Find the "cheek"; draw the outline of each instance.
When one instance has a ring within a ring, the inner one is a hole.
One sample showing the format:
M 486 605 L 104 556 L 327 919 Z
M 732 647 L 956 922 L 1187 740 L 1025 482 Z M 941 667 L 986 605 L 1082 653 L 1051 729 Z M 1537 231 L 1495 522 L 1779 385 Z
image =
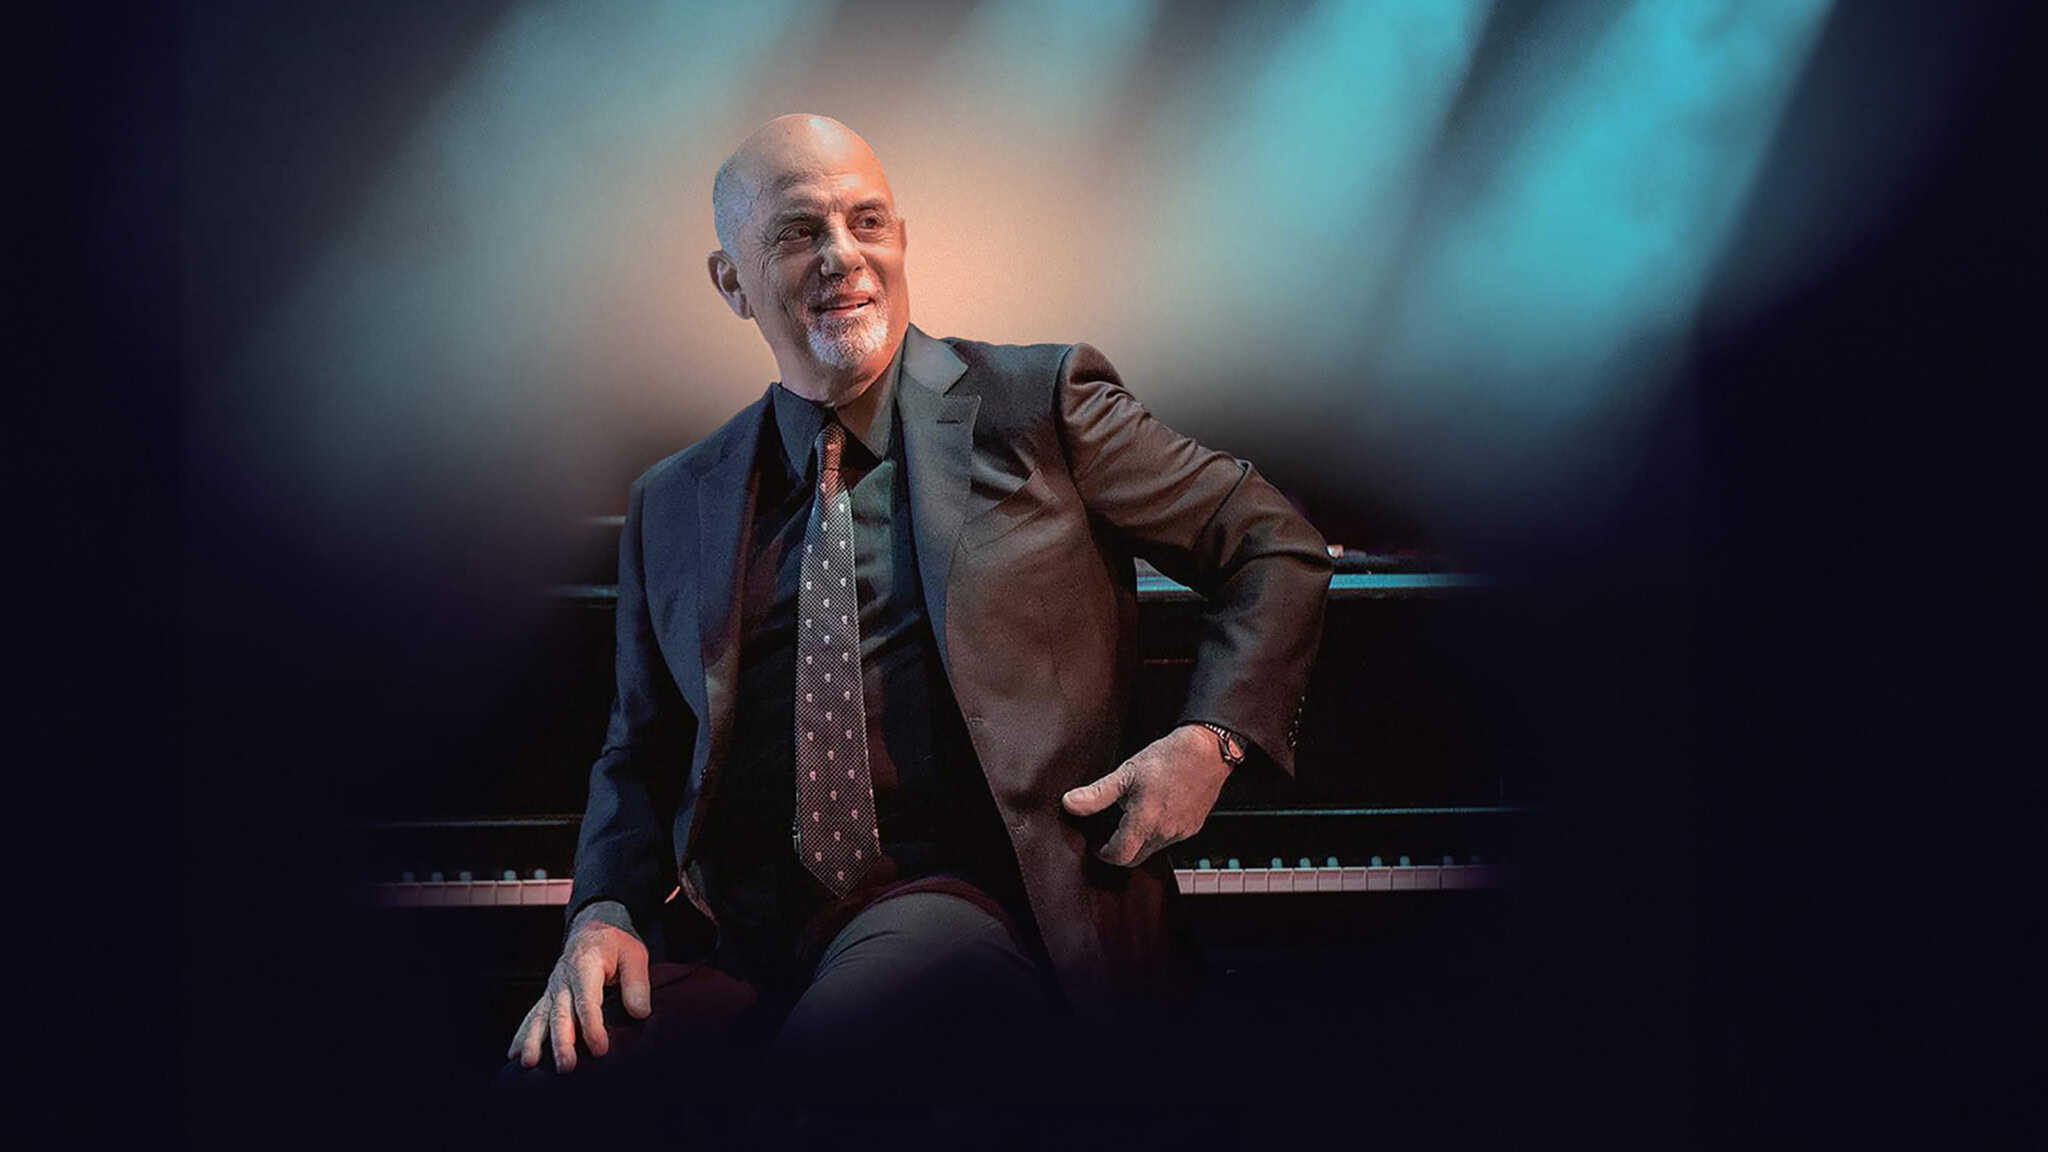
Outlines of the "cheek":
M 770 310 L 795 320 L 801 317 L 802 286 L 800 281 L 793 282 L 772 272 L 765 283 L 770 296 Z
M 903 263 L 903 251 L 894 245 L 884 244 L 869 244 L 861 249 L 864 262 L 881 278 L 892 281 L 901 276 Z
M 772 258 L 756 269 L 755 279 L 767 296 L 778 302 L 786 302 L 797 298 L 801 280 L 801 270 L 789 268 L 787 261 Z

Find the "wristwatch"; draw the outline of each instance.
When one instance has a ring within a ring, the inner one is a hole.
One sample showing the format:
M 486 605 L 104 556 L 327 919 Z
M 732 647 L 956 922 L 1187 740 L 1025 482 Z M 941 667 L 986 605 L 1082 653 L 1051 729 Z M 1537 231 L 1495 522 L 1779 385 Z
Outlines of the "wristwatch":
M 1244 763 L 1246 756 L 1245 743 L 1235 733 L 1220 725 L 1207 722 L 1197 722 L 1217 736 L 1220 754 L 1227 767 L 1234 769 Z

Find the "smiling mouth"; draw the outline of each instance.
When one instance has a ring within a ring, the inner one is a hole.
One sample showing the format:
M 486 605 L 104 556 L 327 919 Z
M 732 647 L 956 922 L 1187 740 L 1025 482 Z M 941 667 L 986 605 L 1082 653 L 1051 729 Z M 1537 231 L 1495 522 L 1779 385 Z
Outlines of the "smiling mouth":
M 848 301 L 821 304 L 816 308 L 821 314 L 839 316 L 848 315 L 870 304 L 872 300 L 865 297 Z

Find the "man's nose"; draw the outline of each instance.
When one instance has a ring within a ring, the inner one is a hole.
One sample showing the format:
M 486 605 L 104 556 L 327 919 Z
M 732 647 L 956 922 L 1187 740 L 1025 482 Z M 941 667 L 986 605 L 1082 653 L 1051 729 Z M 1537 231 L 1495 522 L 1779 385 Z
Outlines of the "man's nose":
M 824 273 L 831 276 L 843 276 L 858 268 L 862 262 L 860 251 L 850 232 L 842 223 L 834 222 L 827 225 L 821 240 L 821 258 Z

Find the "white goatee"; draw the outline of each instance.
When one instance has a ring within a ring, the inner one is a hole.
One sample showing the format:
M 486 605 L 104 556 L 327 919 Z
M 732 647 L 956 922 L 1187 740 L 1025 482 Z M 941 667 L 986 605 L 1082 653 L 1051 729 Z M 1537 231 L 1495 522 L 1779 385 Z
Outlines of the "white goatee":
M 806 332 L 811 352 L 822 363 L 836 369 L 850 369 L 861 364 L 885 347 L 888 339 L 888 324 L 884 303 L 877 297 L 866 307 L 847 317 L 820 317 L 807 326 Z

